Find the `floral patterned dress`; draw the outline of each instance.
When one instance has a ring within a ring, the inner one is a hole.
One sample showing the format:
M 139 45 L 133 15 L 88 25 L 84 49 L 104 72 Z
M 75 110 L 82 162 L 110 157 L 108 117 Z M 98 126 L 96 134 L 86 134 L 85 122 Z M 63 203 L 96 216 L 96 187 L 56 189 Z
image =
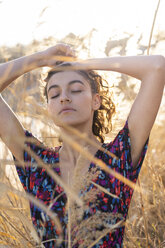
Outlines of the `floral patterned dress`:
M 108 247 L 115 248 L 119 248 L 123 247 L 124 225 L 117 227 L 111 231 L 112 226 L 126 219 L 131 199 L 133 193 L 133 189 L 100 168 L 95 163 L 90 163 L 88 172 L 92 171 L 93 168 L 99 170 L 98 176 L 92 181 L 104 188 L 113 195 L 111 195 L 101 190 L 98 192 L 95 200 L 95 204 L 89 202 L 83 213 L 80 225 L 81 232 L 78 228 L 73 233 L 76 241 L 72 244 L 72 248 L 83 247 L 87 247 L 93 243 L 93 248 L 104 248 Z M 51 207 L 51 209 L 58 217 L 62 226 L 64 241 L 57 245 L 57 241 L 59 237 L 59 231 L 50 217 L 32 203 L 30 201 L 30 207 L 32 222 L 37 231 L 38 235 L 42 240 L 45 247 L 50 248 L 58 247 L 61 248 L 68 247 L 67 234 L 67 226 L 68 216 L 65 210 L 65 206 L 67 201 L 67 196 L 63 188 L 50 177 L 44 168 L 38 167 L 34 158 L 24 151 L 24 161 L 28 163 L 25 169 L 17 165 L 16 167 L 18 175 L 23 186 L 26 191 L 42 201 L 47 206 L 52 203 L 53 199 L 57 199 Z M 148 142 L 148 138 L 141 153 L 136 169 L 133 170 L 131 156 L 131 148 L 129 131 L 128 126 L 128 120 L 112 142 L 108 143 L 103 143 L 102 147 L 116 155 L 119 159 L 116 159 L 104 152 L 99 150 L 96 152 L 95 157 L 100 159 L 109 167 L 135 183 L 138 177 L 146 153 Z M 59 146 L 54 149 L 47 148 L 42 145 L 31 143 L 29 140 L 26 144 L 37 156 L 41 158 L 44 163 L 55 164 L 59 163 Z M 86 193 L 97 188 L 96 185 L 91 183 L 86 191 Z M 60 168 L 56 166 L 52 168 L 59 176 L 61 175 Z M 27 138 L 33 135 L 27 131 L 26 131 Z M 95 223 L 90 227 L 90 220 Z M 84 226 L 82 225 L 82 221 L 84 221 Z M 85 235 L 83 238 L 77 238 Z M 113 197 L 114 194 L 117 198 Z

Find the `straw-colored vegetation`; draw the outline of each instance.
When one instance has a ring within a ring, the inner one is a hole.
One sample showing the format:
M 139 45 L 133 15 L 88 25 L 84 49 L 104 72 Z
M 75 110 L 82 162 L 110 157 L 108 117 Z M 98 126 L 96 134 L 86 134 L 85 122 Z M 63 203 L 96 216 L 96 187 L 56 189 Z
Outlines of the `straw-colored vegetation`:
M 97 193 L 105 189 L 98 187 L 88 194 L 82 194 L 78 199 L 75 189 L 75 184 L 77 190 L 85 190 L 84 185 L 89 185 L 92 179 L 96 176 L 98 172 L 94 171 L 87 176 L 79 178 L 84 161 L 89 163 L 88 159 L 90 155 L 81 154 L 76 166 L 74 185 L 67 190 L 68 196 L 68 200 L 66 208 L 69 218 L 68 228 L 69 232 L 68 239 L 68 247 L 72 247 L 77 240 L 87 238 L 85 242 L 79 247 L 92 247 L 91 239 L 94 237 L 98 240 L 111 230 L 118 227 L 115 225 L 104 229 L 104 233 L 100 231 L 96 232 L 91 231 L 100 223 L 104 223 L 108 217 L 112 222 L 115 217 L 121 218 L 118 225 L 122 225 L 126 224 L 126 231 L 124 241 L 124 248 L 138 248 L 151 247 L 149 248 L 165 247 L 165 221 L 164 217 L 165 213 L 164 203 L 165 195 L 165 121 L 164 117 L 165 111 L 165 106 L 162 104 L 157 121 L 151 133 L 149 150 L 141 171 L 137 186 L 138 190 L 134 193 L 129 212 L 128 220 L 125 224 L 121 216 L 112 215 L 108 216 L 99 214 L 83 222 L 81 220 L 81 210 L 86 208 L 89 200 L 94 201 Z M 27 200 L 20 184 L 14 168 L 11 156 L 5 146 L 1 145 L 0 158 L 0 247 L 43 247 L 32 225 L 30 217 L 28 200 L 32 201 L 37 205 L 44 209 L 44 205 L 27 195 Z M 21 77 L 3 92 L 3 96 L 18 116 L 25 127 L 30 130 L 47 145 L 54 147 L 58 145 L 58 131 L 52 128 L 51 121 L 45 117 L 44 104 L 39 92 L 41 70 L 36 70 Z M 117 113 L 113 122 L 114 123 L 112 133 L 107 136 L 106 140 L 111 140 L 122 126 L 126 118 L 137 90 L 136 82 L 125 76 L 121 75 L 117 78 L 112 75 L 114 86 L 112 89 L 114 96 L 114 100 L 117 104 Z M 1 63 L 30 53 L 39 49 L 41 45 L 50 45 L 59 42 L 51 37 L 44 40 L 42 44 L 36 41 L 26 47 L 21 45 L 12 48 L 4 47 L 0 47 L 0 61 Z M 90 40 L 94 31 L 93 29 L 86 37 L 77 37 L 73 34 L 70 34 L 61 41 L 74 45 L 74 47 L 90 56 Z M 106 44 L 105 51 L 105 55 L 112 55 L 115 47 L 121 55 L 126 55 L 128 43 L 132 36 L 131 34 L 126 37 L 118 41 L 109 39 Z M 154 38 L 154 44 L 151 44 L 152 52 L 164 40 L 165 34 L 159 32 Z M 137 42 L 137 48 L 140 54 L 144 54 L 147 50 L 147 46 L 142 45 L 140 37 Z M 46 211 L 60 229 L 60 224 L 48 207 Z M 48 173 L 52 173 L 48 166 Z M 120 106 L 120 100 L 124 103 Z M 61 235 L 60 239 L 64 239 Z M 111 84 L 111 79 L 108 78 Z M 41 160 L 39 163 L 42 166 Z

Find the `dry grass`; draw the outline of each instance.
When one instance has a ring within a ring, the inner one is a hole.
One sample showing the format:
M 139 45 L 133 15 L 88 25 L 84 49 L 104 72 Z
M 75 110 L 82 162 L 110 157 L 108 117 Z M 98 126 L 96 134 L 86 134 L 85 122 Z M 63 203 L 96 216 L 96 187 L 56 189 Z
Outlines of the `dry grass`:
M 164 126 L 165 122 L 162 121 L 162 126 L 155 125 L 150 140 L 150 146 L 147 157 L 143 166 L 140 178 L 140 185 L 141 189 L 137 188 L 133 198 L 129 213 L 129 218 L 126 224 L 126 230 L 124 243 L 125 247 L 160 247 L 164 247 L 165 233 L 164 213 L 165 175 L 164 167 L 165 159 L 165 140 L 161 140 L 164 135 Z M 72 147 L 80 152 L 80 156 L 77 162 L 76 169 L 74 175 L 74 185 L 69 189 L 56 175 L 52 173 L 50 166 L 45 164 L 31 152 L 40 166 L 43 166 L 52 177 L 62 185 L 68 194 L 68 202 L 66 206 L 66 210 L 69 214 L 68 231 L 68 243 L 70 248 L 80 239 L 83 241 L 81 247 L 87 246 L 91 247 L 95 244 L 91 241 L 94 237 L 98 242 L 107 232 L 115 230 L 116 225 L 106 226 L 105 220 L 110 220 L 112 224 L 114 219 L 117 217 L 122 220 L 117 225 L 124 225 L 122 216 L 116 216 L 110 214 L 105 216 L 102 214 L 95 215 L 85 221 L 82 221 L 82 215 L 88 204 L 89 200 L 94 202 L 96 198 L 96 194 L 101 191 L 106 191 L 102 187 L 97 186 L 94 190 L 88 192 L 88 194 L 83 194 L 78 198 L 77 192 L 85 190 L 84 185 L 89 186 L 96 176 L 98 172 L 94 170 L 90 174 L 82 176 L 81 172 L 84 164 L 90 160 L 94 161 L 104 169 L 104 164 L 96 160 L 87 152 L 90 149 L 82 149 L 77 144 L 73 143 L 69 137 L 61 137 L 72 145 Z M 1 160 L 1 181 L 0 188 L 1 192 L 0 213 L 0 247 L 42 247 L 43 243 L 39 239 L 32 225 L 29 213 L 28 203 L 24 199 L 24 194 L 19 188 L 12 190 L 13 180 L 9 181 L 4 172 L 6 164 L 10 164 L 14 163 L 8 157 L 8 152 L 5 147 L 2 153 Z M 33 117 L 31 120 L 36 123 L 33 125 L 36 126 L 49 146 L 53 146 L 57 143 L 57 139 L 48 138 L 57 136 L 57 130 L 53 130 L 52 126 L 46 115 L 45 119 L 45 111 L 40 104 L 37 103 L 33 94 L 34 88 L 30 98 L 27 92 L 20 92 L 23 96 L 25 112 L 22 111 L 22 104 L 17 104 L 17 111 L 25 127 L 31 130 L 32 124 L 26 116 L 28 115 Z M 27 194 L 27 199 L 32 201 L 49 214 L 58 227 L 58 220 L 54 219 L 54 215 L 50 212 L 51 204 L 47 209 L 38 202 Z M 98 231 L 91 231 L 105 221 L 105 227 L 104 232 Z M 80 138 L 85 139 L 92 145 L 85 135 L 77 134 Z M 16 92 L 12 87 L 12 94 L 9 94 L 9 98 L 13 98 Z M 76 134 L 75 130 L 70 129 L 70 131 Z M 62 235 L 59 240 L 63 239 Z M 9 179 L 13 179 L 12 175 Z M 120 128 L 123 126 L 120 123 Z M 124 178 L 120 177 L 121 181 Z M 81 204 L 83 201 L 83 208 Z M 118 177 L 117 173 L 115 176 Z
M 140 180 L 140 187 L 136 187 L 136 191 L 133 198 L 129 213 L 129 218 L 126 224 L 126 230 L 124 243 L 125 247 L 159 247 L 163 248 L 165 238 L 164 229 L 165 231 L 164 214 L 164 199 L 165 173 L 164 169 L 165 157 L 165 140 L 161 140 L 164 135 L 164 121 L 161 126 L 155 125 L 150 140 L 150 148 L 141 173 Z M 46 166 L 36 155 L 29 151 L 37 161 L 39 166 L 44 167 L 51 176 L 64 188 L 68 195 L 68 202 L 66 206 L 66 210 L 69 214 L 68 229 L 68 247 L 72 247 L 78 239 L 83 241 L 80 247 L 86 246 L 91 247 L 96 243 L 91 240 L 99 241 L 107 233 L 118 227 L 114 224 L 106 226 L 106 220 L 110 220 L 111 224 L 115 218 L 120 218 L 119 226 L 124 224 L 122 216 L 117 216 L 110 214 L 108 216 L 98 213 L 87 220 L 82 221 L 82 212 L 88 208 L 88 201 L 96 201 L 96 194 L 101 191 L 105 191 L 105 189 L 99 186 L 88 192 L 88 194 L 82 194 L 79 199 L 77 194 L 80 190 L 82 193 L 85 189 L 84 185 L 89 186 L 97 175 L 98 171 L 94 170 L 89 174 L 82 175 L 82 169 L 84 164 L 92 160 L 104 169 L 104 164 L 91 156 L 88 147 L 82 150 L 79 145 L 75 143 L 67 136 L 61 137 L 70 144 L 75 149 L 80 152 L 80 156 L 77 162 L 76 169 L 74 173 L 74 184 L 69 188 L 64 184 L 58 176 L 53 173 L 49 165 Z M 39 239 L 32 225 L 29 213 L 28 202 L 25 203 L 24 193 L 19 188 L 13 190 L 13 180 L 9 181 L 5 174 L 5 168 L 6 164 L 14 164 L 8 157 L 8 152 L 5 147 L 2 153 L 1 160 L 1 180 L 0 189 L 1 193 L 0 212 L 0 247 L 42 247 L 43 245 Z M 18 104 L 16 108 L 20 118 L 26 128 L 32 130 L 32 122 L 34 122 L 47 145 L 52 146 L 57 145 L 57 140 L 51 137 L 57 136 L 58 130 L 52 128 L 52 126 L 41 103 L 38 104 L 33 93 L 37 91 L 31 88 L 31 98 L 28 92 L 21 92 L 20 99 L 22 99 L 26 112 L 22 112 L 22 104 Z M 27 194 L 27 199 L 31 200 L 48 214 L 60 229 L 60 224 L 51 211 L 50 212 L 51 205 L 47 208 Z M 92 144 L 85 135 L 79 134 L 74 130 L 70 129 L 70 132 L 78 135 L 82 139 L 86 139 L 90 146 Z M 16 95 L 14 88 L 9 89 L 9 102 L 12 102 L 12 98 Z M 104 231 L 92 232 L 101 223 L 105 223 Z M 122 181 L 123 178 L 117 174 L 114 175 Z M 26 116 L 28 115 L 32 117 L 31 122 Z M 135 186 L 124 180 L 129 185 L 133 187 Z M 61 236 L 59 242 L 65 238 Z M 123 124 L 119 124 L 121 129 Z M 112 173 L 111 170 L 106 172 Z M 13 174 L 10 178 L 13 179 Z
M 126 229 L 125 242 L 125 247 L 151 247 L 155 248 L 157 247 L 161 248 L 165 247 L 165 221 L 164 219 L 165 211 L 164 205 L 165 193 L 165 141 L 161 138 L 164 137 L 164 125 L 160 126 L 155 126 L 152 132 L 150 140 L 150 145 L 147 157 L 143 166 L 140 176 L 141 187 L 144 194 L 140 195 L 138 192 L 134 193 L 134 194 L 129 212 L 129 218 L 127 222 Z M 148 238 L 148 246 L 147 245 L 147 236 Z M 146 195 L 146 191 L 148 194 Z
M 140 181 L 141 191 L 135 191 L 129 212 L 129 218 L 126 224 L 126 229 L 124 245 L 129 248 L 136 247 L 164 247 L 165 233 L 165 222 L 163 217 L 165 213 L 164 206 L 164 202 L 165 192 L 164 188 L 165 184 L 165 173 L 164 169 L 165 157 L 165 140 L 161 140 L 164 135 L 164 123 L 160 126 L 155 125 L 150 140 L 150 146 L 147 157 L 143 166 L 140 177 Z M 42 247 L 41 241 L 38 238 L 30 220 L 28 205 L 22 197 L 21 198 L 17 196 L 16 191 L 12 193 L 8 191 L 11 183 L 3 172 L 4 170 L 4 159 L 1 164 L 3 169 L 1 172 L 1 184 L 0 223 L 0 245 L 10 247 Z M 103 223 L 103 219 L 109 219 L 113 220 L 116 216 L 108 215 L 110 216 L 97 215 L 83 222 L 81 220 L 81 214 L 87 206 L 87 202 L 92 199 L 94 202 L 96 194 L 101 190 L 105 191 L 100 187 L 98 187 L 88 194 L 80 196 L 84 204 L 81 212 L 77 204 L 75 204 L 73 200 L 69 201 L 66 207 L 66 211 L 69 211 L 69 217 L 70 233 L 69 239 L 70 248 L 79 239 L 85 240 L 82 247 L 87 244 L 91 248 L 91 241 L 92 234 L 98 241 L 106 232 L 110 231 L 110 228 L 104 229 L 105 233 L 99 232 L 92 233 L 93 226 L 99 225 L 100 221 Z M 93 171 L 87 176 L 81 177 L 81 180 L 75 181 L 80 177 L 78 176 L 85 162 L 87 162 L 87 158 L 82 153 L 78 159 L 74 177 L 77 190 L 84 190 L 84 184 L 88 186 L 97 175 L 97 171 Z M 48 125 L 43 126 L 46 137 L 49 137 L 51 132 Z M 4 158 L 8 157 L 6 148 L 3 154 Z M 121 217 L 121 226 L 123 222 Z M 40 160 L 38 164 L 42 164 Z M 113 232 L 113 224 L 111 228 Z
M 164 119 L 160 125 L 155 125 L 150 138 L 150 147 L 139 178 L 137 190 L 134 193 L 129 212 L 129 217 L 126 223 L 126 229 L 124 241 L 124 248 L 161 248 L 165 247 L 165 222 L 164 218 L 165 214 L 164 202 L 165 196 L 165 139 L 163 139 L 165 133 L 164 129 L 165 123 Z M 69 137 L 61 137 L 72 145 L 74 149 L 78 150 L 81 153 L 74 173 L 74 184 L 69 188 L 52 172 L 50 167 L 44 165 L 38 158 L 38 164 L 44 167 L 51 176 L 60 184 L 64 187 L 68 195 L 68 201 L 66 207 L 66 212 L 68 212 L 68 247 L 70 248 L 79 240 L 83 241 L 79 247 L 91 247 L 107 233 L 118 227 L 114 224 L 106 226 L 107 220 L 113 223 L 114 218 L 120 218 L 121 220 L 117 225 L 124 225 L 122 217 L 118 215 L 98 213 L 85 221 L 81 221 L 83 212 L 87 207 L 89 200 L 93 202 L 96 200 L 96 193 L 106 190 L 98 186 L 84 195 L 83 193 L 85 189 L 84 185 L 89 186 L 99 172 L 94 169 L 92 172 L 80 177 L 84 163 L 88 162 L 93 159 L 87 149 L 83 150 L 78 145 L 73 143 Z M 43 247 L 43 243 L 39 239 L 33 226 L 30 217 L 28 200 L 32 201 L 49 214 L 60 230 L 60 225 L 53 214 L 50 210 L 52 203 L 46 208 L 39 202 L 27 195 L 26 199 L 19 182 L 16 173 L 10 174 L 10 181 L 6 175 L 5 170 L 6 164 L 12 164 L 7 149 L 3 147 L 0 162 L 0 235 L 0 247 L 14 247 L 18 248 L 27 247 Z M 19 117 L 26 128 L 33 131 L 42 136 L 44 142 L 53 147 L 59 142 L 57 136 L 58 131 L 53 129 L 50 121 L 45 116 L 44 106 L 41 102 L 40 96 L 38 94 L 38 84 L 34 87 L 28 88 L 25 84 L 20 88 L 18 79 L 18 84 L 8 88 L 4 95 L 11 106 L 18 113 Z M 154 26 L 155 21 L 160 2 L 159 0 L 155 14 L 150 37 L 147 53 L 149 53 Z M 38 70 L 35 74 L 31 73 L 24 77 L 25 81 L 35 81 Z M 101 223 L 105 223 L 105 227 L 104 231 L 92 232 Z M 95 160 L 103 169 L 105 164 Z M 82 134 L 77 134 L 81 138 L 88 139 Z M 79 198 L 77 194 L 80 190 L 82 193 Z M 159 114 L 163 116 L 164 107 Z M 13 166 L 11 166 L 9 171 L 13 171 Z M 127 182 L 131 187 L 135 186 Z M 18 187 L 14 190 L 13 185 Z M 96 241 L 92 243 L 94 237 Z M 87 143 L 91 144 L 89 139 Z M 33 129 L 36 125 L 37 129 Z M 115 177 L 119 177 L 116 173 Z M 64 239 L 61 235 L 60 239 Z

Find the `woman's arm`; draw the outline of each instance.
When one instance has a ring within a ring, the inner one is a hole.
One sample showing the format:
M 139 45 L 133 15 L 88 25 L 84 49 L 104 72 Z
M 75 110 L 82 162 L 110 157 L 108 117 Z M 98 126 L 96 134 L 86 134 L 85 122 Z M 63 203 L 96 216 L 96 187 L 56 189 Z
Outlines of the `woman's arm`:
M 25 73 L 42 66 L 47 66 L 51 67 L 56 65 L 57 60 L 57 56 L 62 56 L 66 58 L 69 57 L 74 56 L 73 52 L 68 45 L 61 44 L 56 45 L 56 46 L 49 48 L 44 51 L 33 54 L 28 56 L 22 57 L 12 61 L 0 65 L 0 92 L 2 92 L 11 82 L 19 77 Z M 8 147 L 18 160 L 23 160 L 23 156 L 24 134 L 24 129 L 19 121 L 16 116 L 8 105 L 4 100 L 0 94 L 0 136 L 3 141 Z
M 83 68 L 94 70 L 102 70 L 113 71 L 125 74 L 133 77 L 138 79 L 142 81 L 146 76 L 154 71 L 158 71 L 160 69 L 164 69 L 165 58 L 163 56 L 159 55 L 152 55 L 148 56 L 120 56 L 116 57 L 100 58 L 86 60 L 81 66 Z
M 9 62 L 2 64 L 0 64 L 0 92 L 2 92 L 9 84 L 22 75 L 28 72 L 37 68 L 46 66 L 51 67 L 55 66 L 58 59 L 59 60 L 66 60 L 72 57 L 74 57 L 74 53 L 69 46 L 63 44 L 59 44 L 57 45 L 49 48 L 43 51 L 35 53 L 31 55 L 19 58 Z
M 85 62 L 81 65 L 77 65 L 77 66 L 88 69 L 103 70 L 115 71 L 121 73 L 134 77 L 141 80 L 141 86 L 138 94 L 134 102 L 128 117 L 128 124 L 130 132 L 131 146 L 131 153 L 133 162 L 133 166 L 136 167 L 142 149 L 154 123 L 161 101 L 162 96 L 165 82 L 165 57 L 158 55 L 152 56 L 139 56 L 121 57 L 117 57 L 98 59 L 92 59 Z
M 0 65 L 0 92 L 1 92 L 13 81 L 25 73 L 37 68 L 41 66 L 40 65 L 42 61 L 42 53 L 37 53 L 32 55 L 19 58 L 14 60 Z

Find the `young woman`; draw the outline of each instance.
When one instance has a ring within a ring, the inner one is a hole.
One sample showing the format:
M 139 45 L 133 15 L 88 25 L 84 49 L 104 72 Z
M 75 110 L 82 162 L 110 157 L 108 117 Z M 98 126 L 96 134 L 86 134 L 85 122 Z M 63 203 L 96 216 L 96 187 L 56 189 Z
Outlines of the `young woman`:
M 109 167 L 133 182 L 136 182 L 146 151 L 149 134 L 154 123 L 160 104 L 163 92 L 165 80 L 165 60 L 163 56 L 144 56 L 114 57 L 88 60 L 82 63 L 75 62 L 70 64 L 67 68 L 64 64 L 59 65 L 59 61 L 56 60 L 56 56 L 66 56 L 70 57 L 74 56 L 73 52 L 69 46 L 63 44 L 59 44 L 44 51 L 40 52 L 0 65 L 0 90 L 2 91 L 14 80 L 25 73 L 37 68 L 46 66 L 52 68 L 45 80 L 45 88 L 44 93 L 47 100 L 47 109 L 55 124 L 60 127 L 61 132 L 64 136 L 70 135 L 65 126 L 66 125 L 73 127 L 81 133 L 85 133 L 89 139 L 100 147 L 100 150 L 93 146 L 83 139 L 79 139 L 76 135 L 72 134 L 73 141 L 77 141 L 82 147 L 87 147 L 91 154 L 105 163 Z M 36 166 L 35 160 L 24 148 L 24 138 L 32 137 L 32 134 L 25 130 L 3 98 L 1 96 L 0 101 L 0 134 L 1 138 L 11 151 L 17 161 L 25 161 L 25 167 L 16 166 L 18 174 L 25 190 L 44 202 L 47 205 L 51 204 L 53 199 L 57 199 L 51 206 L 51 210 L 55 212 L 61 223 L 63 230 L 64 241 L 58 246 L 56 241 L 59 237 L 59 231 L 50 219 L 43 211 L 36 207 L 31 203 L 30 205 L 32 220 L 38 234 L 42 239 L 45 247 L 68 247 L 67 238 L 67 215 L 65 212 L 65 205 L 67 201 L 67 196 L 61 186 L 50 177 L 44 169 Z M 93 243 L 92 247 L 112 247 L 117 248 L 122 247 L 124 231 L 124 226 L 117 227 L 115 230 L 107 232 L 113 224 L 117 224 L 121 215 L 125 220 L 126 218 L 133 190 L 124 183 L 111 175 L 93 163 L 84 162 L 80 172 L 83 177 L 94 168 L 97 174 L 86 193 L 97 188 L 95 184 L 105 188 L 111 194 L 101 191 L 97 192 L 94 203 L 89 201 L 83 212 L 80 224 L 84 221 L 85 225 L 84 229 L 80 231 L 79 227 L 72 232 L 73 236 L 71 242 L 71 247 L 87 247 Z M 104 133 L 110 130 L 112 115 L 115 109 L 114 105 L 109 96 L 107 89 L 102 83 L 102 78 L 92 70 L 105 70 L 123 73 L 141 80 L 141 87 L 132 107 L 125 124 L 114 140 L 109 143 L 104 143 Z M 26 141 L 26 146 L 34 153 L 46 163 L 54 165 L 53 169 L 67 185 L 74 184 L 73 180 L 73 176 L 76 165 L 80 155 L 64 138 L 62 146 L 51 149 L 45 147 L 38 140 L 38 144 Z M 91 218 L 102 220 L 93 226 L 94 232 L 90 226 Z M 101 150 L 101 147 L 117 156 L 117 160 Z M 111 221 L 107 216 L 113 213 L 118 215 L 115 220 Z M 19 142 L 15 137 L 20 137 Z M 117 195 L 116 199 L 113 195 Z M 106 229 L 105 236 L 103 234 Z

